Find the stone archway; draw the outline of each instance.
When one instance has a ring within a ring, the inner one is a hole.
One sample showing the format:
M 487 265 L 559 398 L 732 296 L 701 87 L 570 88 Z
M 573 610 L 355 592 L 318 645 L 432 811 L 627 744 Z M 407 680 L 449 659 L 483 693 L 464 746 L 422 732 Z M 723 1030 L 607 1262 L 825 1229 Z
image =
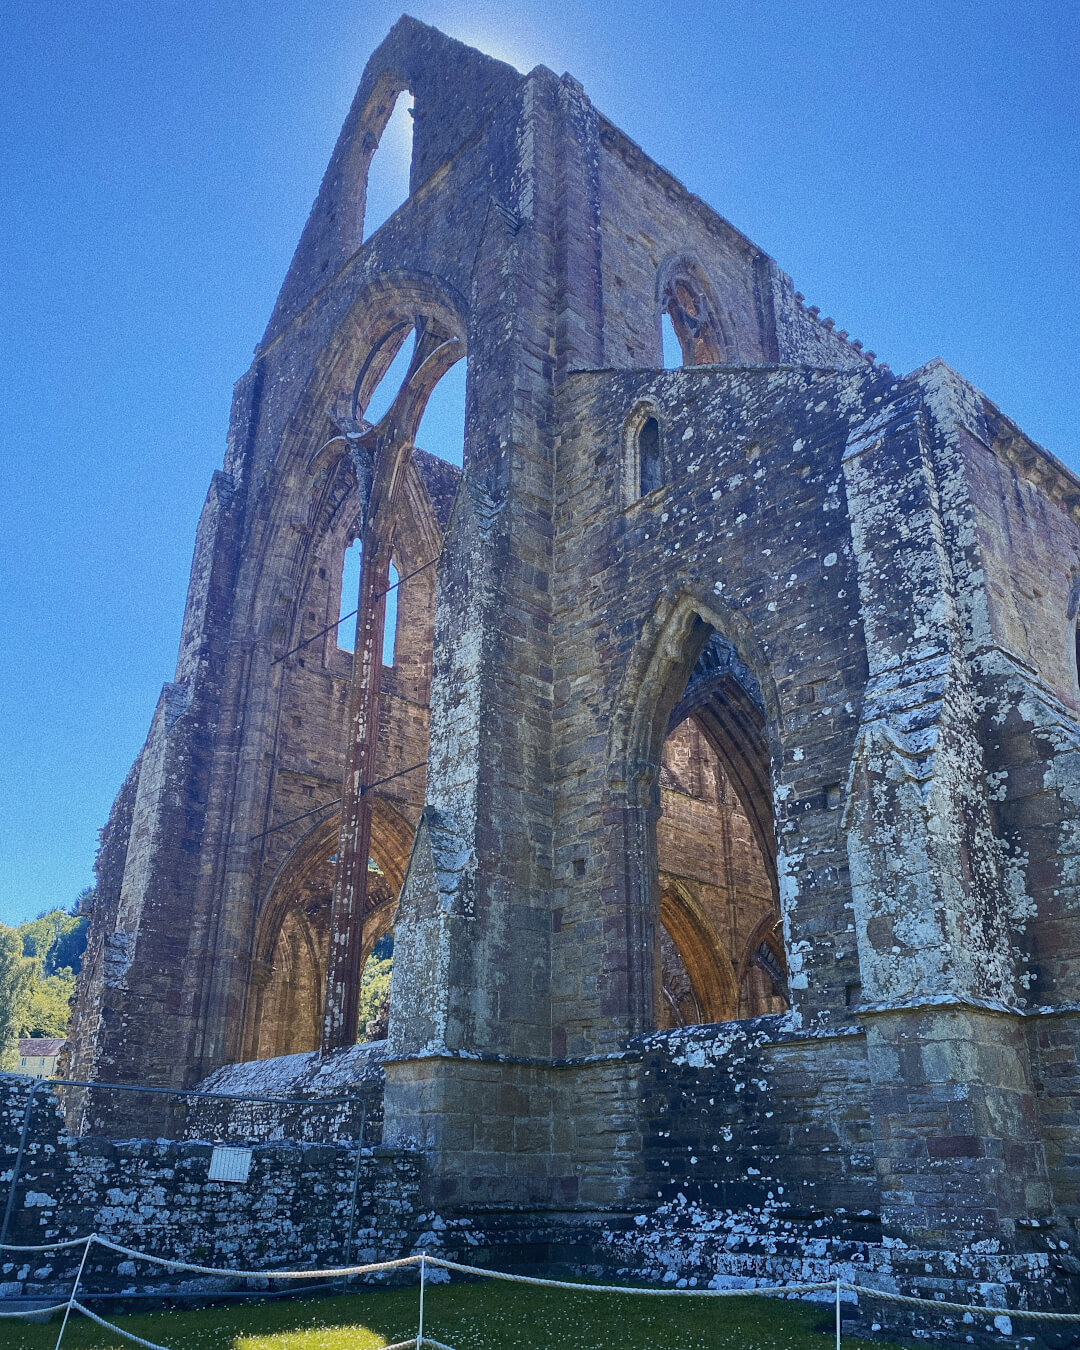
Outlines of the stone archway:
M 319 1045 L 339 818 L 335 812 L 309 832 L 283 863 L 262 906 L 256 932 L 246 1004 L 243 1045 L 245 1059 L 258 1059 L 313 1050 Z M 376 943 L 391 930 L 412 842 L 413 828 L 385 799 L 376 797 L 373 804 L 372 858 L 377 867 L 369 879 L 370 906 L 364 925 L 362 963 L 366 961 Z
M 631 1012 L 630 1025 L 664 1027 L 773 1012 L 787 1006 L 783 945 L 768 947 L 774 982 L 746 980 L 745 945 L 758 928 L 774 929 L 779 919 L 775 834 L 772 809 L 770 728 L 777 727 L 775 694 L 765 665 L 742 618 L 683 594 L 661 603 L 646 629 L 641 648 L 627 673 L 627 688 L 635 691 L 613 718 L 611 749 L 612 776 L 624 775 L 627 923 L 637 961 L 627 991 L 639 1000 Z

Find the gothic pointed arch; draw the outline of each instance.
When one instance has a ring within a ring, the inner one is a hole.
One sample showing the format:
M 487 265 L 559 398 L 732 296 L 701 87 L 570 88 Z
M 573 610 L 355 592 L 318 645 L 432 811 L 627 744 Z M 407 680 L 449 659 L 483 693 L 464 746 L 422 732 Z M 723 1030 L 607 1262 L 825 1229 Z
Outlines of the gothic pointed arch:
M 609 775 L 612 785 L 638 798 L 634 785 L 658 765 L 662 746 L 680 701 L 693 690 L 695 668 L 711 636 L 716 632 L 737 653 L 742 667 L 753 679 L 760 700 L 764 742 L 771 760 L 778 747 L 774 745 L 779 725 L 779 702 L 769 667 L 750 626 L 740 613 L 713 596 L 708 598 L 681 588 L 666 592 L 654 606 L 629 661 L 614 708 L 608 746 Z
M 692 255 L 668 255 L 658 270 L 656 285 L 657 323 L 668 314 L 682 351 L 683 365 L 731 364 L 738 360 L 739 354 L 733 326 L 718 300 L 704 268 Z
M 708 914 L 686 884 L 671 876 L 661 876 L 659 896 L 659 918 L 664 931 L 669 937 L 687 977 L 691 1002 L 696 1015 L 683 1021 L 703 1023 L 725 1021 L 735 1016 L 738 1003 L 738 990 L 730 959 L 724 950 Z M 660 977 L 660 995 L 672 1003 L 677 1002 L 664 979 L 666 962 L 659 963 Z
M 774 1010 L 756 987 L 742 1000 L 736 974 L 747 932 L 774 927 L 779 917 L 775 835 L 772 811 L 770 734 L 775 735 L 776 696 L 766 665 L 744 621 L 725 606 L 684 592 L 666 596 L 658 605 L 629 664 L 611 733 L 612 787 L 625 803 L 627 904 L 640 913 L 643 951 L 640 986 L 651 991 L 652 1010 L 637 1014 L 662 1026 L 686 1024 L 687 1019 L 720 1020 Z M 781 948 L 776 964 L 786 968 Z
M 335 809 L 307 832 L 282 863 L 262 903 L 256 923 L 243 1033 L 246 1058 L 261 1058 L 315 1049 L 319 1041 L 335 857 L 340 817 Z M 379 871 L 370 888 L 371 907 L 364 924 L 362 961 L 366 961 L 373 947 L 392 927 L 414 833 L 412 825 L 384 797 L 373 798 L 372 858 Z

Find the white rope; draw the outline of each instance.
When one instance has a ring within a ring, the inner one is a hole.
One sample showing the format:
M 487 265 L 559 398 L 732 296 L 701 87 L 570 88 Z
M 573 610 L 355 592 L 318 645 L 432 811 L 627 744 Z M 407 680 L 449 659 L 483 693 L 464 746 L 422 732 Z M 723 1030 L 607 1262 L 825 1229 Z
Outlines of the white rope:
M 421 1258 L 420 1254 L 377 1263 L 319 1270 L 281 1270 L 271 1269 L 249 1270 L 203 1266 L 138 1251 L 114 1242 L 99 1235 L 94 1235 L 92 1241 L 108 1249 L 136 1260 L 147 1261 L 176 1271 L 248 1279 L 288 1279 L 337 1278 L 419 1265 Z
M 811 1292 L 834 1291 L 836 1281 L 810 1282 L 740 1288 L 649 1287 L 603 1284 L 586 1284 L 534 1276 L 522 1275 L 470 1265 L 423 1253 L 381 1262 L 319 1270 L 250 1270 L 204 1266 L 142 1252 L 95 1234 L 87 1238 L 73 1239 L 58 1243 L 24 1247 L 4 1246 L 4 1250 L 30 1252 L 86 1244 L 88 1249 L 94 1243 L 132 1259 L 145 1261 L 176 1271 L 233 1278 L 274 1280 L 339 1278 L 427 1264 L 463 1274 L 531 1286 L 571 1290 L 576 1292 L 659 1297 L 737 1297 L 742 1296 L 787 1297 Z M 1066 1323 L 1080 1322 L 1080 1313 L 1054 1312 L 958 1303 L 896 1293 L 841 1280 L 839 1287 L 845 1292 L 907 1306 L 993 1318 L 1001 1316 Z M 400 1345 L 416 1346 L 416 1337 Z M 70 1306 L 85 1310 L 73 1300 Z M 21 1316 L 27 1314 L 9 1313 L 4 1316 Z M 437 1345 L 424 1337 L 423 1343 Z
M 85 1244 L 72 1287 L 70 1291 L 56 1343 L 55 1350 L 59 1350 L 70 1316 L 73 1306 L 76 1306 L 76 1295 L 95 1236 L 92 1234 L 85 1239 Z
M 513 1274 L 467 1265 L 430 1255 L 426 1259 L 428 1263 L 449 1270 L 492 1279 L 543 1287 L 567 1289 L 583 1293 L 607 1293 L 623 1295 L 645 1295 L 663 1297 L 726 1297 L 752 1295 L 773 1296 L 819 1291 L 833 1288 L 832 1281 L 758 1287 L 724 1288 L 667 1287 L 663 1288 L 616 1285 L 586 1284 L 539 1277 Z
M 46 1244 L 23 1246 L 18 1246 L 11 1244 L 0 1244 L 0 1250 L 16 1252 L 32 1252 L 49 1251 L 83 1244 L 89 1239 L 85 1236 Z
M 16 1318 L 45 1316 L 61 1311 L 68 1306 L 67 1301 L 45 1307 L 26 1310 L 6 1311 L 0 1309 L 0 1318 Z
M 963 1304 L 894 1293 L 841 1281 L 841 1288 L 847 1291 L 903 1305 L 929 1308 L 960 1313 L 970 1313 L 992 1318 L 1000 1316 L 1011 1318 L 1021 1318 L 1059 1322 L 1080 1322 L 1080 1313 L 1063 1313 L 1004 1307 L 993 1307 Z
M 416 1350 L 420 1350 L 424 1340 L 424 1306 L 426 1263 L 426 1254 L 422 1250 L 420 1262 L 419 1305 L 418 1329 L 416 1339 Z
M 138 1345 L 146 1347 L 146 1350 L 168 1350 L 168 1348 L 140 1337 L 104 1319 L 80 1303 L 73 1300 L 71 1306 L 78 1311 L 99 1325 L 114 1332 Z

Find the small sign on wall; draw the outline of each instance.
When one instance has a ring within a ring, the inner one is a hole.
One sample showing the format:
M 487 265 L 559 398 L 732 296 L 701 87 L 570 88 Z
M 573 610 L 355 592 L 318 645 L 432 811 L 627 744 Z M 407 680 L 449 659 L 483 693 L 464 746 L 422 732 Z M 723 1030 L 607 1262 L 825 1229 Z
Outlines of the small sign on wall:
M 252 1150 L 244 1148 L 215 1146 L 210 1161 L 208 1180 L 230 1181 L 243 1183 L 248 1180 L 252 1156 Z

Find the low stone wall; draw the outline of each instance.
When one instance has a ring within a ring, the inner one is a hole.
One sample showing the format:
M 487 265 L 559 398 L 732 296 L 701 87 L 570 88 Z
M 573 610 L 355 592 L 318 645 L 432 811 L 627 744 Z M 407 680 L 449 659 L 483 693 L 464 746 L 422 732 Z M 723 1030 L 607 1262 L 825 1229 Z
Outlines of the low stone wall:
M 210 1181 L 209 1172 L 214 1146 L 204 1141 L 146 1140 L 113 1141 L 67 1134 L 55 1092 L 39 1086 L 16 1186 L 8 1242 L 28 1246 L 97 1232 L 132 1248 L 214 1266 L 259 1268 L 339 1265 L 397 1255 L 409 1250 L 415 1230 L 420 1182 L 420 1158 L 408 1152 L 281 1140 L 257 1144 L 251 1149 L 250 1170 L 245 1181 Z M 0 1261 L 0 1296 L 49 1294 L 69 1288 L 79 1250 Z M 145 1262 L 135 1264 L 101 1251 L 87 1266 L 87 1287 L 120 1291 L 158 1287 L 203 1287 L 207 1282 L 169 1275 Z M 0 1205 L 6 1204 L 30 1080 L 4 1074 L 0 1078 Z

